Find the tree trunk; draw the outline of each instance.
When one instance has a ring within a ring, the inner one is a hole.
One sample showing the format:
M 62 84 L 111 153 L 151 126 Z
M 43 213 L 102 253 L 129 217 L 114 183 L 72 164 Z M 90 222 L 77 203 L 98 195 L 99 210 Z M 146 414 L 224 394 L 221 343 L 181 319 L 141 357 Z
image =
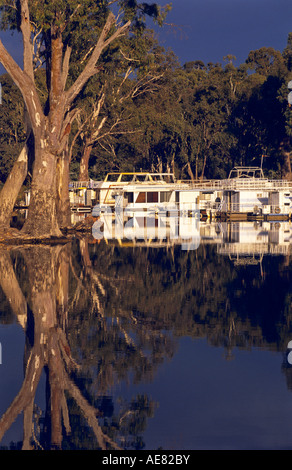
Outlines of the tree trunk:
M 204 178 L 205 169 L 207 160 L 207 154 L 205 153 L 203 162 L 203 166 L 200 178 L 200 180 L 203 180 Z
M 192 181 L 193 183 L 195 178 L 194 177 L 193 171 L 192 171 L 190 163 L 188 161 L 187 166 L 188 173 Z
M 62 156 L 59 156 L 57 160 L 57 177 L 56 181 L 57 187 L 57 199 L 56 203 L 57 215 L 57 220 L 59 227 L 65 228 L 71 226 L 71 216 L 69 194 L 69 183 L 70 179 L 69 174 L 69 167 L 70 165 L 68 152 L 64 151 Z
M 291 141 L 290 137 L 287 136 L 280 142 L 279 147 L 279 151 L 281 155 L 282 159 L 281 166 L 281 177 L 282 179 L 291 180 L 292 178 L 291 159 L 290 161 L 291 155 Z
M 27 148 L 28 147 L 24 146 L 16 162 L 15 162 L 11 172 L 4 185 L 0 194 L 0 225 L 4 228 L 9 228 L 12 214 L 15 204 L 17 197 L 22 186 L 25 178 L 27 174 L 27 165 L 28 161 Z
M 63 29 L 59 24 L 57 20 L 50 25 L 50 38 L 45 46 L 46 68 L 48 79 L 48 106 L 45 113 L 34 78 L 34 50 L 32 42 L 32 33 L 29 6 L 28 0 L 21 0 L 15 4 L 16 13 L 19 17 L 23 43 L 23 70 L 9 53 L 0 39 L 0 61 L 21 92 L 24 100 L 35 142 L 35 160 L 32 180 L 31 195 L 31 200 L 27 219 L 22 230 L 23 234 L 34 238 L 56 236 L 61 236 L 57 218 L 57 188 L 56 183 L 57 155 L 61 155 L 68 138 L 76 110 L 72 109 L 74 101 L 91 77 L 98 73 L 97 63 L 103 51 L 114 41 L 123 35 L 130 27 L 130 21 L 119 27 L 113 28 L 116 23 L 115 15 L 110 12 L 104 26 L 84 68 L 75 81 L 66 89 L 70 63 L 71 49 L 68 45 L 64 54 Z M 56 9 L 56 19 L 61 11 Z M 65 184 L 64 191 L 69 189 Z
M 43 237 L 60 236 L 62 235 L 58 225 L 56 205 L 57 194 L 56 181 L 56 156 L 54 155 L 46 149 L 39 149 L 40 154 L 36 159 L 34 165 L 30 202 L 28 216 L 22 230 L 23 234 L 34 237 Z
M 283 159 L 282 172 L 282 178 L 287 180 L 291 180 L 292 178 L 291 163 L 290 157 L 291 159 L 291 150 L 290 139 L 288 138 L 283 142 L 281 143 L 280 148 Z
M 282 156 L 283 154 L 284 161 L 283 170 L 282 168 L 283 179 L 290 180 L 292 179 L 291 163 L 290 158 L 290 152 L 288 151 L 283 151 Z
M 83 153 L 81 159 L 80 163 L 79 176 L 79 181 L 89 181 L 89 161 L 93 146 L 89 144 L 85 144 Z

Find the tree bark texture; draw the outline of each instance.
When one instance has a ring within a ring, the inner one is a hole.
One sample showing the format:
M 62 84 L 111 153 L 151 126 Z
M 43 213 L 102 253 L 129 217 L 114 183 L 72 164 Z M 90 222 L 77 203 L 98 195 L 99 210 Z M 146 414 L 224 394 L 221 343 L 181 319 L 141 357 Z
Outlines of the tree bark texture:
M 89 161 L 91 154 L 93 146 L 89 144 L 85 144 L 83 152 L 80 163 L 80 165 L 79 178 L 78 176 L 79 181 L 89 181 L 89 170 L 88 172 L 89 165 Z
M 55 155 L 46 150 L 41 150 L 39 153 L 39 158 L 36 159 L 34 165 L 33 176 L 31 188 L 31 199 L 27 218 L 22 231 L 23 233 L 34 237 L 51 236 L 61 236 L 61 232 L 58 225 L 56 209 L 57 190 L 56 189 L 56 160 Z
M 17 197 L 22 186 L 27 173 L 28 158 L 26 145 L 24 146 L 16 162 L 15 162 L 11 172 L 6 181 L 1 191 L 0 196 L 0 225 L 4 228 L 9 228 L 12 214 L 16 201 Z
M 64 228 L 71 226 L 71 215 L 69 195 L 69 191 L 68 191 L 70 179 L 70 175 L 69 171 L 70 163 L 68 152 L 64 151 L 62 155 L 57 158 L 56 176 L 57 192 L 56 208 L 57 214 L 57 220 L 59 227 Z

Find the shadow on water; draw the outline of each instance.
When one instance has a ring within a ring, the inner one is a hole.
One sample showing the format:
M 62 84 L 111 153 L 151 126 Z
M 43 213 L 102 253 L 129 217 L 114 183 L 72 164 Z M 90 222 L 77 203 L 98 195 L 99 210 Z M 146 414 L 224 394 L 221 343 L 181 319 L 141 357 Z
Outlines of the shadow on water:
M 23 383 L 17 395 L 11 398 L 11 404 L 0 419 L 0 443 L 19 415 L 23 417 L 23 441 L 18 446 L 23 449 L 140 449 L 144 447 L 143 436 L 148 420 L 155 415 L 157 404 L 146 394 L 140 394 L 127 401 L 114 397 L 112 391 L 118 383 L 151 381 L 163 363 L 173 357 L 177 350 L 177 339 L 181 337 L 206 338 L 210 345 L 224 348 L 227 360 L 232 358 L 234 348 L 248 349 L 254 346 L 283 353 L 282 370 L 286 376 L 287 386 L 291 388 L 291 370 L 284 355 L 291 335 L 292 306 L 291 267 L 289 256 L 273 258 L 259 266 L 235 266 L 231 260 L 218 255 L 214 246 L 202 245 L 195 251 L 183 251 L 178 247 L 160 249 L 124 247 L 83 237 L 63 246 L 20 246 L 0 249 L 0 282 L 2 293 L 1 323 L 9 323 L 12 317 L 18 321 L 25 333 L 24 368 Z M 43 372 L 46 379 L 45 408 L 39 417 L 35 411 L 35 397 Z

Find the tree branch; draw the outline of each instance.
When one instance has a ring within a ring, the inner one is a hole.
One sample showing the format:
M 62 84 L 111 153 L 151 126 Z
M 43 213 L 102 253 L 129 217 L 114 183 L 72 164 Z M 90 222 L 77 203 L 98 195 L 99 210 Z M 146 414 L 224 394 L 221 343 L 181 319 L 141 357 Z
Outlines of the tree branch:
M 67 46 L 63 61 L 62 70 L 62 86 L 63 92 L 65 89 L 69 71 L 69 66 L 71 53 L 72 51 L 71 47 Z
M 98 68 L 96 66 L 98 60 L 103 50 L 111 43 L 116 39 L 124 34 L 130 25 L 130 21 L 124 25 L 120 27 L 107 39 L 106 39 L 112 27 L 116 22 L 114 15 L 111 12 L 108 17 L 105 25 L 101 33 L 97 43 L 92 53 L 90 58 L 83 71 L 76 80 L 74 84 L 70 88 L 67 92 L 67 107 L 70 106 L 81 90 L 90 78 L 98 72 Z
M 102 429 L 98 422 L 96 415 L 99 411 L 94 408 L 88 402 L 82 395 L 80 391 L 72 380 L 71 381 L 66 373 L 64 379 L 65 387 L 76 402 L 86 419 L 88 424 L 92 429 L 100 446 L 102 450 L 106 450 L 107 444 L 111 445 L 113 449 L 117 450 L 121 450 L 117 444 L 109 437 L 103 433 Z
M 28 111 L 32 126 L 35 132 L 37 132 L 41 125 L 41 119 L 44 117 L 42 108 L 39 99 L 35 86 L 34 82 L 28 74 L 20 68 L 13 58 L 8 52 L 0 39 L 0 61 L 14 82 L 21 92 Z
M 24 72 L 28 74 L 32 81 L 34 82 L 33 56 L 33 49 L 31 39 L 31 28 L 29 11 L 28 2 L 27 0 L 20 0 L 21 12 L 21 29 L 22 33 L 24 50 L 23 54 L 24 62 L 23 60 L 24 66 Z

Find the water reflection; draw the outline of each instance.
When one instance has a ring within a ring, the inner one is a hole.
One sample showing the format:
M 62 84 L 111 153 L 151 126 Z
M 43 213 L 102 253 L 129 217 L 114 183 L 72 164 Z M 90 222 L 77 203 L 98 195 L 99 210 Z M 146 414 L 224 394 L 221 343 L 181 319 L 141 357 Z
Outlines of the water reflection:
M 1 287 L 13 313 L 25 331 L 26 341 L 24 356 L 24 376 L 22 388 L 0 420 L 0 440 L 18 416 L 23 413 L 23 450 L 38 445 L 44 448 L 61 448 L 65 446 L 109 448 L 118 449 L 125 445 L 126 432 L 132 429 L 127 441 L 127 446 L 141 447 L 136 433 L 145 425 L 145 420 L 152 415 L 155 405 L 145 396 L 139 396 L 119 405 L 120 410 L 113 419 L 113 402 L 106 395 L 117 380 L 125 379 L 131 370 L 137 382 L 143 376 L 151 377 L 154 370 L 164 356 L 172 356 L 174 345 L 168 334 L 155 327 L 142 329 L 141 324 L 132 314 L 122 307 L 116 314 L 105 314 L 105 298 L 113 291 L 117 301 L 125 282 L 131 282 L 124 274 L 113 277 L 103 270 L 93 269 L 88 250 L 88 241 L 82 238 L 75 247 L 77 254 L 70 245 L 64 247 L 32 246 L 0 251 L 1 273 Z M 34 432 L 34 401 L 36 392 L 43 369 L 47 378 L 47 407 L 43 416 L 40 434 L 36 440 Z M 83 427 L 89 428 L 79 443 L 72 444 Z M 70 422 L 71 412 L 79 422 L 73 433 Z M 74 357 L 69 342 L 74 346 Z
M 290 252 L 291 224 L 221 224 L 205 222 L 200 224 L 200 246 L 195 250 L 183 250 L 176 241 L 156 250 L 146 239 L 144 248 L 141 240 L 98 240 L 91 236 L 79 238 L 64 246 L 25 246 L 0 249 L 1 291 L 1 323 L 10 323 L 14 317 L 25 333 L 24 376 L 21 388 L 0 420 L 0 442 L 20 414 L 23 419 L 23 438 L 20 448 L 69 449 L 142 449 L 145 444 L 143 436 L 150 418 L 154 417 L 159 404 L 146 393 L 139 393 L 129 399 L 118 394 L 117 385 L 123 383 L 146 383 L 154 380 L 164 362 L 173 358 L 177 352 L 178 337 L 205 338 L 211 346 L 224 348 L 226 359 L 232 359 L 236 347 L 248 350 L 254 347 L 283 353 L 282 369 L 290 390 L 292 381 L 290 366 L 286 358 L 287 346 L 292 336 L 291 279 Z M 46 379 L 45 409 L 37 410 L 35 402 L 36 392 L 43 373 Z

